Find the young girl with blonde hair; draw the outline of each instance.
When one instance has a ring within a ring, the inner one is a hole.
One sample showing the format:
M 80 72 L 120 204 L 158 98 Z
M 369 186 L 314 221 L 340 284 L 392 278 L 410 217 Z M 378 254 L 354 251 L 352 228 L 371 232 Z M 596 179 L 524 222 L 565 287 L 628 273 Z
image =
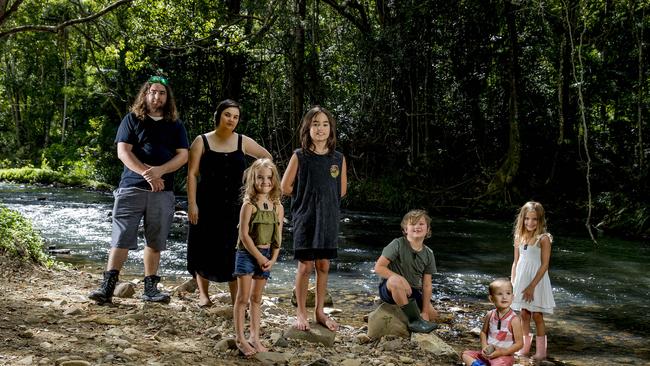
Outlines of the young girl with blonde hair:
M 263 290 L 270 275 L 270 270 L 277 260 L 281 244 L 284 210 L 280 200 L 281 195 L 280 188 L 279 175 L 276 167 L 270 159 L 264 158 L 255 161 L 245 172 L 245 181 L 243 189 L 243 202 L 240 213 L 239 234 L 235 263 L 235 270 L 233 274 L 237 279 L 237 291 L 234 309 L 234 318 L 237 346 L 244 356 L 249 357 L 258 352 L 265 352 L 269 350 L 262 345 L 260 338 L 260 332 L 261 302 Z M 248 305 L 250 312 L 250 336 L 246 341 L 244 331 L 245 313 Z
M 535 323 L 536 333 L 536 352 L 532 359 L 540 361 L 546 358 L 547 340 L 544 318 L 544 314 L 552 314 L 555 304 L 548 272 L 551 252 L 552 235 L 547 232 L 544 208 L 540 203 L 532 201 L 523 205 L 520 209 L 515 222 L 513 231 L 514 243 L 514 259 L 511 272 L 511 278 L 514 288 L 514 300 L 512 306 L 514 310 L 521 312 L 524 346 L 516 355 L 527 356 L 530 350 L 533 335 L 530 331 L 530 324 L 531 316 Z

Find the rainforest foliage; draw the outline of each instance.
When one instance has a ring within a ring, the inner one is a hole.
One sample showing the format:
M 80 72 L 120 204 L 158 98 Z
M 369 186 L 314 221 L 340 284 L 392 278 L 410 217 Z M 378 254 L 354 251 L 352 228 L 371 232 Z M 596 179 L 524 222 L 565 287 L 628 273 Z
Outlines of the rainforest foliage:
M 347 156 L 350 184 L 347 208 L 401 212 L 409 208 L 423 207 L 438 215 L 514 215 L 514 208 L 531 199 L 542 201 L 554 218 L 633 236 L 650 234 L 648 112 L 650 0 L 573 0 L 447 1 L 323 0 L 0 0 L 0 168 L 25 167 L 47 168 L 115 185 L 121 170 L 113 142 L 117 127 L 142 82 L 150 75 L 160 73 L 170 78 L 179 110 L 191 138 L 212 128 L 211 117 L 219 100 L 230 97 L 244 104 L 239 130 L 269 148 L 282 170 L 297 145 L 297 126 L 304 111 L 315 103 L 329 108 L 338 120 L 339 149 Z M 179 174 L 178 189 L 183 192 L 183 174 Z

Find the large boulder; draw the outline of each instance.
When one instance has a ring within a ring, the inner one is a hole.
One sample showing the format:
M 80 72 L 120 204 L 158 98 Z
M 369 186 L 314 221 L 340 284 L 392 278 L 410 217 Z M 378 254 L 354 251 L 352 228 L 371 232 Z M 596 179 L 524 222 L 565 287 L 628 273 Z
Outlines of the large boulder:
M 383 303 L 380 306 L 368 315 L 368 336 L 373 339 L 378 339 L 387 335 L 393 335 L 405 338 L 410 338 L 410 332 L 408 329 L 408 320 L 406 316 L 402 311 L 398 305 Z

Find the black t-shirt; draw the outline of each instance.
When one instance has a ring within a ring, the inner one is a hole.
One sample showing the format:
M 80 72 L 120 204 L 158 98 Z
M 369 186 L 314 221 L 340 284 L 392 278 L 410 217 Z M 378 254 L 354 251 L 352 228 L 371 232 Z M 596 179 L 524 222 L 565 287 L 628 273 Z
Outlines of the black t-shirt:
M 189 145 L 186 131 L 181 120 L 172 121 L 164 120 L 155 121 L 147 115 L 143 120 L 139 120 L 134 113 L 129 113 L 123 118 L 117 132 L 115 143 L 123 142 L 132 145 L 132 152 L 142 163 L 152 166 L 160 166 L 172 159 L 176 154 L 177 149 L 188 149 Z M 139 174 L 130 170 L 125 164 L 119 185 L 120 188 L 135 187 L 151 190 L 149 183 Z M 174 172 L 163 175 L 165 186 L 164 190 L 169 191 L 173 189 Z

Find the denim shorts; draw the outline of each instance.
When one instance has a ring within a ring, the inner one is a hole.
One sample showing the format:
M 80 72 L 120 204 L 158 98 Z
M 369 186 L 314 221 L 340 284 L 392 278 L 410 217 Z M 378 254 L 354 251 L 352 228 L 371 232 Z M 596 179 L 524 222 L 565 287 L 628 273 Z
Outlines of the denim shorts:
M 387 280 L 383 279 L 379 286 L 379 295 L 382 301 L 391 304 L 395 304 L 395 302 L 390 291 L 388 290 L 387 285 Z M 411 287 L 411 295 L 407 298 L 411 299 L 415 299 L 420 309 L 422 309 L 422 294 L 420 290 Z
M 236 277 L 252 274 L 254 279 L 270 279 L 270 271 L 263 271 L 257 262 L 256 258 L 247 251 L 245 250 L 237 250 L 236 254 L 234 271 L 233 276 Z M 258 248 L 262 255 L 269 259 L 271 258 L 271 248 Z

